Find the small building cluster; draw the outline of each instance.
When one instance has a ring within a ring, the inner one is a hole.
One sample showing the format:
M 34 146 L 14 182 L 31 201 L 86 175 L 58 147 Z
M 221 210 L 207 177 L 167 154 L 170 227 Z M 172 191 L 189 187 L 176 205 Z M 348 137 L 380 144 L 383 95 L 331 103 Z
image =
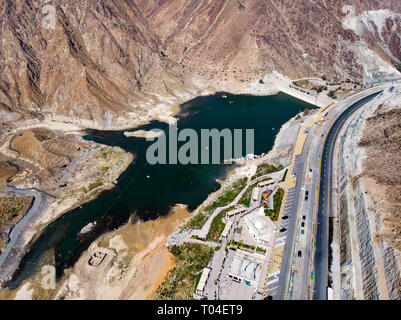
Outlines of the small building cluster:
M 250 207 L 238 206 L 224 215 L 225 226 L 219 240 L 224 249 L 216 251 L 208 267 L 203 270 L 195 292 L 197 298 L 204 297 L 211 299 L 218 299 L 229 300 L 261 298 L 264 293 L 268 268 L 275 243 L 278 227 L 264 212 L 268 205 L 270 209 L 274 192 L 277 188 L 278 181 L 270 180 L 260 182 L 252 189 Z

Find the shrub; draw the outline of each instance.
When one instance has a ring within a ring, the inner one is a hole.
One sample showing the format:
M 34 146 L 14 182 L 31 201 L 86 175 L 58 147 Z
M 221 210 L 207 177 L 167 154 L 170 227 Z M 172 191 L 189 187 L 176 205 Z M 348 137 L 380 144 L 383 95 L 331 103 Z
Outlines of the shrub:
M 159 300 L 184 300 L 193 299 L 192 295 L 200 278 L 203 268 L 206 267 L 213 255 L 214 249 L 204 245 L 187 243 L 181 246 L 173 246 L 168 249 L 174 256 L 175 266 L 167 275 L 156 291 L 155 298 Z

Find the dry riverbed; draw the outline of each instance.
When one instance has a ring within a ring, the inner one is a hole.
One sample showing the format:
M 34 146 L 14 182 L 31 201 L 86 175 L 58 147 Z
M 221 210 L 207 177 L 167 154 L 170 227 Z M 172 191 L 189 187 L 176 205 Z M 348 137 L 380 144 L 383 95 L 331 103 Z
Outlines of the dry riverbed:
M 50 129 L 46 126 L 38 127 L 30 123 L 23 126 L 9 129 L 0 136 L 0 153 L 1 167 L 8 168 L 7 173 L 1 177 L 2 187 L 6 192 L 10 186 L 20 189 L 28 189 L 35 188 L 43 193 L 38 209 L 32 215 L 29 221 L 30 226 L 21 231 L 21 237 L 13 248 L 17 254 L 7 258 L 6 263 L 2 265 L 0 277 L 1 282 L 5 281 L 17 267 L 29 243 L 40 234 L 44 227 L 65 213 L 97 197 L 102 191 L 113 188 L 115 182 L 133 160 L 133 155 L 117 147 L 111 147 L 84 140 L 81 135 L 71 131 L 72 127 L 66 126 L 64 131 Z M 7 234 L 8 230 L 2 230 Z

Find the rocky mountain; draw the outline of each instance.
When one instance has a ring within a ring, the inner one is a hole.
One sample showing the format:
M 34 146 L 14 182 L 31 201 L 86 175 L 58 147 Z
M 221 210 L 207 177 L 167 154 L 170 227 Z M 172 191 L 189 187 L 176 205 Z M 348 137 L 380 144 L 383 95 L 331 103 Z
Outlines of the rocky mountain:
M 0 0 L 0 117 L 2 122 L 41 117 L 75 123 L 85 127 L 112 128 L 135 126 L 152 118 L 161 119 L 171 113 L 171 107 L 198 94 L 222 90 L 240 92 L 252 83 L 275 71 L 291 78 L 296 78 L 325 75 L 331 81 L 349 79 L 371 82 L 374 78 L 397 74 L 390 61 L 400 62 L 401 4 L 399 0 L 348 0 L 344 1 L 288 0 L 102 0 L 95 1 L 84 0 Z

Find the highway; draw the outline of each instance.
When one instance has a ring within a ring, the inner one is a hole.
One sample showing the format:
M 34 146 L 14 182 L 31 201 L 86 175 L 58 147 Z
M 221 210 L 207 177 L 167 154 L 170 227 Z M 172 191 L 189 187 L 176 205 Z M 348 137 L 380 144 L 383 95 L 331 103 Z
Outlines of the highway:
M 332 181 L 333 159 L 333 150 L 339 133 L 345 122 L 355 110 L 359 108 L 382 92 L 381 91 L 370 95 L 356 102 L 346 109 L 335 121 L 331 127 L 325 139 L 321 161 L 319 190 L 318 195 L 319 199 L 318 203 L 317 222 L 315 247 L 314 258 L 314 268 L 315 276 L 313 300 L 327 300 L 328 273 L 329 267 L 328 263 L 329 239 L 329 217 L 332 216 Z
M 296 187 L 289 189 L 289 196 L 285 202 L 284 214 L 289 216 L 288 231 L 279 277 L 279 286 L 272 295 L 274 299 L 316 299 L 323 300 L 327 299 L 328 272 L 329 226 L 329 219 L 331 212 L 331 195 L 333 150 L 339 133 L 346 120 L 359 108 L 372 99 L 391 84 L 377 86 L 355 94 L 330 107 L 322 113 L 322 119 L 315 122 L 310 128 L 301 154 L 295 157 L 291 172 L 297 175 Z M 309 199 L 305 200 L 305 191 L 309 191 Z M 310 276 L 313 271 L 315 275 L 315 280 Z M 298 256 L 298 250 L 302 253 L 301 257 Z

